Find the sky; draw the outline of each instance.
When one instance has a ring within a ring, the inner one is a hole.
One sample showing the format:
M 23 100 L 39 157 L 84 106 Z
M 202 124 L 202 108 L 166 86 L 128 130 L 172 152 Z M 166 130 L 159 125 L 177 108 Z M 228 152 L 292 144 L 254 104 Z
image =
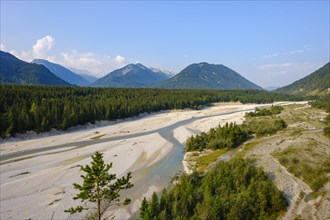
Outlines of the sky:
M 329 62 L 330 1 L 165 1 L 18 1 L 0 0 L 1 4 L 1 50 L 9 52 L 28 62 L 36 58 L 46 59 L 65 66 L 88 71 L 93 75 L 100 77 L 129 63 L 140 63 L 149 67 L 160 67 L 177 73 L 192 63 L 206 62 L 214 64 L 222 64 L 236 71 L 249 80 L 263 87 L 287 85 L 309 74 Z

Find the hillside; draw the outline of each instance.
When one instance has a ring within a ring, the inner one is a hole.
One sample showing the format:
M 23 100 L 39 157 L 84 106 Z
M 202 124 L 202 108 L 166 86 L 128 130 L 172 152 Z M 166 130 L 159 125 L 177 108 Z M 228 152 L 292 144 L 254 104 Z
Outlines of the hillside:
M 188 66 L 179 73 L 170 79 L 156 84 L 151 87 L 158 88 L 166 88 L 205 89 L 258 89 L 262 90 L 261 87 L 249 81 L 233 70 L 223 65 L 218 65 L 210 64 L 203 62 L 205 63 L 193 64 Z
M 129 64 L 122 68 L 115 70 L 112 72 L 94 82 L 91 86 L 100 87 L 118 87 L 141 88 L 150 86 L 152 84 L 165 80 L 169 78 L 168 74 L 160 72 L 155 72 L 150 69 L 139 63 L 137 64 Z
M 329 93 L 330 85 L 330 62 L 324 65 L 324 66 L 305 77 L 299 80 L 298 80 L 291 84 L 280 88 L 274 91 L 277 92 L 289 94 L 311 95 L 323 95 Z
M 44 66 L 36 64 L 30 63 L 25 62 L 6 52 L 0 51 L 0 84 L 26 84 L 41 85 L 64 86 L 70 86 L 71 84 L 59 78 L 51 72 Z
M 58 64 L 50 62 L 46 60 L 42 59 L 36 59 L 31 62 L 34 63 L 39 64 L 44 66 L 48 69 L 54 74 L 58 77 L 71 84 L 81 86 L 86 86 L 90 84 L 90 82 L 81 76 L 62 66 Z

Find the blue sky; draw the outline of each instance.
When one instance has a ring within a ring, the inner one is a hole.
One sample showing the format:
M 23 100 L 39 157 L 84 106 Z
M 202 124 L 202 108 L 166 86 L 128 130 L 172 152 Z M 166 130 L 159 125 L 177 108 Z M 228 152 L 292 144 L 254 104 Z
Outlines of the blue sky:
M 146 66 L 159 67 L 178 72 L 191 63 L 206 62 L 226 65 L 250 80 L 262 86 L 283 86 L 305 76 L 329 61 L 329 1 L 178 1 L 75 1 L 1 1 L 1 49 L 10 52 L 28 62 L 35 58 L 44 58 L 54 62 L 80 69 L 85 69 L 97 76 L 102 76 L 111 71 L 128 63 L 140 62 Z

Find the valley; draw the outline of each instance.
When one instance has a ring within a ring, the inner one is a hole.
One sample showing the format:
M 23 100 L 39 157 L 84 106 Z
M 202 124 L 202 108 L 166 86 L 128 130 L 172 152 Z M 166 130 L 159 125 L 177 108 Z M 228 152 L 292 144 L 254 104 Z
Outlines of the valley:
M 227 122 L 241 123 L 246 112 L 265 105 L 229 103 L 219 103 L 202 110 L 177 110 L 149 115 L 138 119 L 126 120 L 103 127 L 69 132 L 64 132 L 59 135 L 37 138 L 29 140 L 3 141 L 1 145 L 1 218 L 52 218 L 56 219 L 69 218 L 76 218 L 77 215 L 70 216 L 62 211 L 76 202 L 71 199 L 75 192 L 71 184 L 79 181 L 79 166 L 90 162 L 89 156 L 96 151 L 103 152 L 106 161 L 113 162 L 113 168 L 110 170 L 119 176 L 132 170 L 134 187 L 121 195 L 124 196 L 129 195 L 133 201 L 129 207 L 119 207 L 110 209 L 110 212 L 115 214 L 116 218 L 128 218 L 138 211 L 142 196 L 150 196 L 153 191 L 160 191 L 169 185 L 173 176 L 180 174 L 183 170 L 181 161 L 183 157 L 185 140 L 192 135 Z M 31 200 L 36 201 L 33 203 L 26 202 Z
M 157 220 L 330 220 L 330 62 L 329 57 L 330 1 L 32 1 L 0 1 L 0 220 L 124 220 L 128 219 Z

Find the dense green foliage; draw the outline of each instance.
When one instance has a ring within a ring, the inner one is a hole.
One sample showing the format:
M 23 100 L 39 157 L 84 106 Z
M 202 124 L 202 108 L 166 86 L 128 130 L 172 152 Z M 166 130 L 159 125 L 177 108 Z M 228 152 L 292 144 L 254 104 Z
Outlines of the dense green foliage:
M 262 109 L 258 108 L 254 111 L 256 112 L 250 112 L 246 113 L 247 118 L 248 117 L 252 117 L 265 116 L 276 115 L 280 113 L 283 109 L 283 107 L 281 106 L 272 106 L 269 108 L 260 108 Z
M 99 220 L 101 219 L 101 215 L 103 214 L 101 202 L 103 203 L 107 202 L 107 207 L 111 206 L 111 202 L 119 203 L 120 191 L 134 186 L 129 181 L 132 177 L 130 172 L 128 172 L 126 177 L 118 178 L 117 179 L 116 174 L 109 174 L 108 172 L 112 167 L 112 163 L 106 165 L 104 162 L 102 153 L 96 152 L 92 157 L 91 165 L 81 166 L 81 170 L 87 174 L 81 176 L 83 180 L 82 186 L 76 183 L 73 184 L 74 188 L 79 190 L 79 192 L 73 199 L 75 200 L 80 198 L 81 202 L 87 201 L 92 203 L 96 203 L 97 209 L 97 216 Z M 85 209 L 89 209 L 81 206 L 72 207 L 64 211 L 73 214 L 73 213 L 80 212 Z M 124 204 L 128 204 L 130 201 L 130 199 L 126 198 Z
M 164 190 L 158 199 L 157 194 L 153 194 L 151 201 L 143 200 L 140 209 L 140 217 L 145 220 L 152 219 L 250 219 L 276 219 L 281 211 L 285 211 L 287 204 L 282 192 L 279 191 L 264 172 L 259 168 L 255 167 L 251 160 L 233 159 L 228 162 L 220 162 L 204 176 L 196 173 L 189 175 L 185 174 L 181 176 L 180 182 L 169 191 Z
M 223 126 L 219 126 L 215 128 L 211 128 L 207 133 L 203 132 L 200 134 L 189 138 L 186 143 L 186 151 L 193 151 L 198 150 L 200 151 L 204 149 L 213 149 L 232 148 L 236 147 L 247 140 L 249 137 L 248 132 L 244 131 L 241 126 L 234 123 L 227 123 Z
M 318 95 L 325 94 L 329 93 L 328 89 L 330 86 L 330 62 L 325 65 L 319 69 L 307 76 L 289 85 L 280 88 L 276 90 L 274 91 L 289 94 L 313 95 Z
M 271 117 L 262 117 L 258 115 L 259 117 L 254 116 L 246 118 L 242 125 L 237 125 L 233 123 L 227 123 L 223 126 L 219 126 L 215 128 L 211 128 L 207 133 L 203 132 L 198 135 L 189 138 L 186 143 L 186 151 L 201 151 L 205 149 L 213 149 L 234 148 L 238 146 L 253 136 L 251 135 L 254 134 L 257 136 L 262 136 L 274 134 L 279 131 L 287 127 L 286 123 L 283 119 Z M 282 107 L 276 108 L 271 107 L 272 110 L 265 109 L 264 113 L 265 112 L 278 112 L 278 110 L 283 109 Z M 257 114 L 261 111 L 257 111 L 253 114 Z
M 56 76 L 51 72 L 44 66 L 32 63 L 28 63 L 18 59 L 14 56 L 9 53 L 4 52 L 0 50 L 0 84 L 36 84 L 51 85 L 55 85 L 70 86 L 70 84 Z
M 309 103 L 312 107 L 322 109 L 326 111 L 327 111 L 328 115 L 326 117 L 324 123 L 325 121 L 326 127 L 324 129 L 324 134 L 328 137 L 330 137 L 330 94 L 323 96 L 319 99 L 315 101 Z
M 280 100 L 299 99 L 299 97 L 290 96 L 281 94 L 275 94 L 264 91 L 250 90 L 227 91 L 203 90 L 176 90 L 154 89 L 114 89 L 67 87 L 24 86 L 13 85 L 0 85 L 0 135 L 3 136 L 8 134 L 23 133 L 30 130 L 41 132 L 50 130 L 51 128 L 62 129 L 77 125 L 81 125 L 89 122 L 93 123 L 98 120 L 113 120 L 136 116 L 142 113 L 147 113 L 170 109 L 178 109 L 189 108 L 198 109 L 205 105 L 209 105 L 213 102 L 239 101 L 243 103 L 268 103 Z
M 158 83 L 153 86 L 159 88 L 178 88 L 201 89 L 258 89 L 262 90 L 262 88 L 246 79 L 239 74 L 233 70 L 223 65 L 217 65 L 205 63 L 200 63 L 196 64 L 192 64 L 188 66 L 179 73 L 170 79 Z
M 282 130 L 287 127 L 287 123 L 282 119 L 278 118 L 266 117 L 268 118 L 253 118 L 245 120 L 242 126 L 244 129 L 248 130 L 250 134 L 254 134 L 257 136 L 263 136 L 275 134 L 278 131 Z

